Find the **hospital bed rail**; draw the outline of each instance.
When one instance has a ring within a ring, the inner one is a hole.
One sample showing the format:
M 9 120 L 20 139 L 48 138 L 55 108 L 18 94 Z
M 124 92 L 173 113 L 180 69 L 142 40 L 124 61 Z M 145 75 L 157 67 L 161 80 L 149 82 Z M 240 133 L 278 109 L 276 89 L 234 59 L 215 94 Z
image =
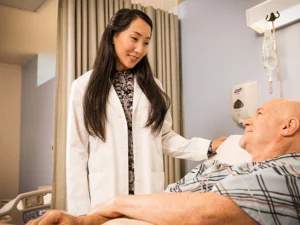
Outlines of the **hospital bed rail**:
M 26 224 L 29 220 L 37 218 L 41 216 L 46 212 L 51 209 L 51 189 L 44 189 L 23 193 L 17 196 L 17 197 L 6 204 L 0 209 L 0 225 L 7 224 L 22 225 Z

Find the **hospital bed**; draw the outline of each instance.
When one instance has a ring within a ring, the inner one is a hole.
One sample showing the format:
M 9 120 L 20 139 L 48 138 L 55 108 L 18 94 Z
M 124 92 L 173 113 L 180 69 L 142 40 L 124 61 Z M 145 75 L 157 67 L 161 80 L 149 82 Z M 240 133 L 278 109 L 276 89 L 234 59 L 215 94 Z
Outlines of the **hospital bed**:
M 51 208 L 51 189 L 44 189 L 20 194 L 17 197 L 6 204 L 0 209 L 0 225 L 8 224 L 19 225 L 23 225 L 27 223 L 31 219 L 37 218 L 41 216 Z
M 51 208 L 51 189 L 45 189 L 21 194 L 16 198 L 8 203 L 2 208 L 0 210 L 0 225 L 6 224 L 10 224 L 21 225 L 26 224 L 30 219 L 34 219 L 39 217 Z M 217 155 L 216 155 L 210 159 L 217 160 L 223 163 L 227 163 L 233 165 L 251 161 L 252 159 L 251 155 L 239 146 L 239 141 L 242 135 L 231 135 L 221 144 L 217 150 Z M 149 223 L 123 218 L 112 220 L 104 224 L 111 225 L 119 224 L 130 225 L 149 225 Z

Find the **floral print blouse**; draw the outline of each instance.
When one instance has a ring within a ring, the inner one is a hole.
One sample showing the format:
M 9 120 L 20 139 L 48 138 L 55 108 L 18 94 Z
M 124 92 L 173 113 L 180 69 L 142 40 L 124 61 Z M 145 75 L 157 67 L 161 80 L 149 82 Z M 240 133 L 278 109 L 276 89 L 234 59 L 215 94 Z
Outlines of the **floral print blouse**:
M 116 92 L 119 98 L 124 111 L 127 123 L 128 131 L 128 168 L 129 188 L 129 195 L 134 195 L 134 160 L 133 147 L 132 124 L 132 111 L 133 107 L 134 85 L 134 77 L 133 73 L 129 70 L 127 71 L 121 72 L 117 72 L 112 82 Z

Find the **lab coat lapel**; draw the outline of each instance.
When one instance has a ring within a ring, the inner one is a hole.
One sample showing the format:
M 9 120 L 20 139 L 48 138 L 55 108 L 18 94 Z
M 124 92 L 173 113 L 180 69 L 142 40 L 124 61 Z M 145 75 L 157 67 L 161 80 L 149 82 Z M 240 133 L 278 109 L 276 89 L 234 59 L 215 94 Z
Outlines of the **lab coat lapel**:
M 113 85 L 112 84 L 110 90 L 109 95 L 108 102 L 111 107 L 119 114 L 121 113 L 119 112 L 123 112 L 123 109 L 119 98 L 117 94 Z
M 134 113 L 139 101 L 142 94 L 143 93 L 137 82 L 137 80 L 138 79 L 134 78 L 134 92 L 133 105 L 133 109 L 132 114 L 134 114 Z

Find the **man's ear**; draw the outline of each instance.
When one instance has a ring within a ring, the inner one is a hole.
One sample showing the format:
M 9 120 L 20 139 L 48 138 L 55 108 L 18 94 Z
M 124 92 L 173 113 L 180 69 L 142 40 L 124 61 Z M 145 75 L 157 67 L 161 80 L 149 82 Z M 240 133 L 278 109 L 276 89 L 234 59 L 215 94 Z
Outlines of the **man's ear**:
M 299 127 L 300 124 L 298 119 L 295 117 L 291 117 L 289 118 L 283 122 L 282 126 L 281 127 L 281 135 L 284 136 L 291 136 L 296 132 L 298 131 Z

